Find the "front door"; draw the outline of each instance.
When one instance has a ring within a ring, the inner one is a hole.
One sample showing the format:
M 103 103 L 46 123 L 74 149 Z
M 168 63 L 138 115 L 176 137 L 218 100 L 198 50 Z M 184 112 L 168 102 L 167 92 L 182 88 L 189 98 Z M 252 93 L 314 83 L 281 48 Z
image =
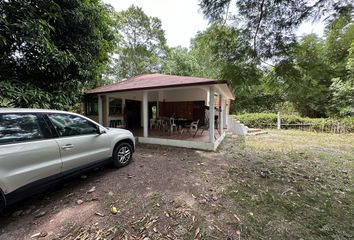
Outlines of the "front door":
M 141 128 L 141 102 L 139 101 L 130 100 L 126 100 L 127 119 L 127 123 L 126 124 L 128 129 L 134 129 Z

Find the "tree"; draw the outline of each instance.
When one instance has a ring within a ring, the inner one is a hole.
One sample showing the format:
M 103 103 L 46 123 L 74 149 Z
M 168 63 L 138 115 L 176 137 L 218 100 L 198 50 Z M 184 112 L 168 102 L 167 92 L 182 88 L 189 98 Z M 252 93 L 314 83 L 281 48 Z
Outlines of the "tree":
M 259 67 L 259 62 L 249 54 L 252 50 L 247 41 L 242 36 L 240 31 L 231 27 L 214 24 L 205 31 L 198 34 L 192 41 L 192 47 L 191 52 L 197 59 L 200 67 L 196 69 L 195 75 L 228 81 L 234 90 L 236 97 L 235 105 L 232 106 L 232 111 L 242 111 L 244 106 L 241 102 L 250 100 L 253 96 L 253 86 L 259 85 L 262 73 Z
M 352 78 L 345 81 L 344 81 L 339 78 L 334 78 L 330 87 L 330 89 L 332 92 L 331 107 L 332 112 L 336 114 L 338 116 L 344 117 L 349 116 L 354 116 L 354 79 Z
M 331 114 L 342 116 L 354 116 L 354 25 L 351 21 L 351 18 L 347 16 L 343 16 L 332 23 L 327 33 L 327 39 L 326 43 L 327 51 L 327 58 L 334 68 L 335 78 L 332 79 L 332 83 L 330 87 L 331 93 L 332 95 L 330 109 Z
M 325 53 L 324 58 L 328 63 L 331 67 L 333 77 L 338 77 L 344 79 L 348 79 L 347 64 L 349 54 L 349 50 L 354 39 L 354 24 L 352 20 L 353 19 L 350 12 L 344 12 L 331 22 L 327 27 L 325 34 Z
M 98 85 L 100 78 L 100 74 L 108 59 L 108 54 L 111 49 L 114 38 L 111 28 L 110 14 L 113 10 L 98 0 L 67 0 L 63 1 L 55 0 L 0 0 L 0 7 L 0 67 L 0 104 L 18 107 L 35 107 L 64 109 L 68 108 L 74 103 L 78 102 L 85 87 Z
M 187 76 L 198 75 L 198 70 L 200 67 L 198 59 L 193 55 L 191 51 L 188 51 L 188 49 L 180 47 L 175 47 L 177 48 L 171 48 L 168 52 L 167 57 L 162 66 L 162 72 L 166 74 L 169 74 L 183 76 Z
M 166 57 L 166 53 L 168 49 L 166 45 L 166 41 L 162 27 L 161 21 L 155 17 L 148 17 L 140 7 L 131 6 L 125 11 L 117 13 L 115 17 L 115 29 L 117 36 L 118 42 L 117 42 L 111 65 L 107 72 L 112 76 L 110 77 L 121 79 L 144 73 L 150 73 L 159 72 L 163 61 Z
M 277 75 L 280 76 L 282 88 L 287 97 L 287 100 L 293 103 L 295 108 L 301 115 L 313 117 L 324 117 L 327 113 L 329 101 L 329 87 L 331 84 L 331 74 L 330 67 L 326 62 L 323 56 L 325 55 L 324 42 L 315 35 L 311 34 L 303 37 L 297 47 L 293 47 L 293 51 L 289 59 L 276 66 Z
M 238 28 L 242 30 L 244 35 L 252 42 L 255 56 L 259 58 L 270 59 L 274 62 L 278 62 L 282 57 L 286 57 L 296 41 L 295 31 L 302 22 L 324 18 L 329 21 L 337 16 L 335 15 L 346 11 L 353 12 L 350 0 L 317 0 L 313 1 L 303 0 L 236 0 L 235 3 L 238 10 L 237 16 L 229 16 L 228 12 L 230 4 L 234 2 L 230 0 L 200 0 L 200 5 L 203 12 L 211 21 L 225 22 L 226 19 L 230 18 Z
M 303 115 L 312 117 L 339 116 L 344 116 L 351 115 L 352 103 L 352 95 L 350 92 L 352 88 L 350 64 L 350 60 L 351 56 L 349 51 L 350 45 L 354 40 L 354 26 L 348 13 L 344 13 L 330 23 L 326 30 L 324 39 L 320 39 L 316 36 L 312 34 L 305 36 L 301 39 L 300 43 L 293 47 L 291 53 L 288 58 L 276 65 L 275 70 L 279 80 L 276 84 L 282 87 L 288 101 L 292 102 L 297 111 Z

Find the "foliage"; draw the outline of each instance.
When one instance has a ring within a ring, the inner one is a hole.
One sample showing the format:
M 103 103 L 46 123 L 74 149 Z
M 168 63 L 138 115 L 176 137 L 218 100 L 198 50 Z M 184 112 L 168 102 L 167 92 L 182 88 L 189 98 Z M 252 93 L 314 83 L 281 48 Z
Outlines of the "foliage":
M 332 79 L 332 83 L 330 89 L 332 96 L 330 103 L 330 111 L 333 115 L 346 116 L 354 116 L 354 25 L 351 21 L 351 17 L 345 16 L 344 17 L 337 19 L 333 24 L 327 35 L 327 58 L 330 62 L 333 69 L 336 73 L 335 78 Z
M 259 87 L 261 89 L 260 83 L 262 74 L 259 68 L 258 69 L 259 62 L 250 56 L 252 50 L 239 31 L 231 27 L 218 25 L 213 25 L 206 30 L 206 31 L 198 33 L 196 37 L 192 40 L 192 45 L 191 54 L 198 60 L 199 66 L 194 74 L 194 75 L 223 80 L 227 80 L 234 91 L 236 98 L 235 103 L 240 105 L 232 105 L 232 111 L 241 111 L 248 102 L 253 102 L 257 97 L 261 101 L 268 97 L 261 94 L 262 90 L 259 91 L 260 95 L 256 97 L 252 94 L 255 88 Z
M 161 21 L 155 17 L 148 17 L 141 8 L 133 5 L 126 10 L 115 14 L 114 19 L 114 26 L 118 41 L 117 40 L 115 52 L 112 57 L 112 61 L 110 67 L 107 69 L 106 74 L 115 79 L 121 79 L 145 73 L 152 73 L 161 71 L 161 66 L 166 56 L 168 49 L 166 45 L 166 41 L 162 27 Z
M 90 86 L 96 86 L 100 81 L 100 74 L 108 58 L 108 53 L 111 49 L 114 38 L 110 26 L 111 22 L 110 17 L 111 9 L 97 0 L 82 1 L 78 0 L 69 1 L 43 0 L 36 1 L 14 0 L 7 1 L 1 0 L 0 5 L 0 54 L 0 103 L 7 106 L 24 107 L 37 107 L 62 109 L 68 107 L 79 100 L 84 88 Z
M 285 128 L 300 128 L 296 125 L 305 125 L 304 128 L 310 130 L 323 132 L 324 131 L 332 131 L 337 132 L 338 126 L 344 127 L 342 132 L 349 133 L 354 133 L 354 118 L 312 118 L 302 117 L 295 115 L 281 114 L 281 124 L 289 125 Z M 249 127 L 265 128 L 276 128 L 277 124 L 277 114 L 271 113 L 247 113 L 249 114 L 235 115 L 234 114 L 234 118 L 238 120 L 244 124 Z
M 237 9 L 237 16 L 229 16 L 229 8 L 233 1 L 229 0 L 200 0 L 200 5 L 203 12 L 211 21 L 226 22 L 230 20 L 238 27 L 253 45 L 255 51 L 255 55 L 268 59 L 273 57 L 273 61 L 277 61 L 281 57 L 286 57 L 293 44 L 296 43 L 296 37 L 294 32 L 301 23 L 307 20 L 325 18 L 328 20 L 333 19 L 338 13 L 354 11 L 353 10 L 349 0 L 318 0 L 314 1 L 300 0 L 295 1 L 289 0 L 282 0 L 278 1 L 270 0 L 236 0 L 235 2 Z
M 350 79 L 346 81 L 342 81 L 342 80 L 338 78 L 334 78 L 331 87 L 330 85 L 330 89 L 332 92 L 331 106 L 333 111 L 337 112 L 339 116 L 354 116 L 354 79 Z
M 338 116 L 347 116 L 351 114 L 352 104 L 350 100 L 352 97 L 350 90 L 352 85 L 350 69 L 345 67 L 350 65 L 349 49 L 354 39 L 354 25 L 351 20 L 351 16 L 344 14 L 335 19 L 327 28 L 325 38 L 321 39 L 312 34 L 304 36 L 298 44 L 291 49 L 293 49 L 288 59 L 282 61 L 275 66 L 273 80 L 272 84 L 274 88 L 280 88 L 285 95 L 285 99 L 291 102 L 299 113 L 304 116 L 315 117 Z
M 274 76 L 268 71 L 261 76 L 258 81 L 248 87 L 248 91 L 236 95 L 236 100 L 232 102 L 232 106 L 231 110 L 236 113 L 257 112 L 273 112 L 286 109 L 292 111 L 293 113 L 293 109 L 285 104 L 284 103 L 285 99 L 282 90 L 273 86 L 272 77 Z
M 185 76 L 198 75 L 198 69 L 201 68 L 200 62 L 197 60 L 201 60 L 195 57 L 188 49 L 180 47 L 175 47 L 177 48 L 171 48 L 168 52 L 167 59 L 163 62 L 162 71 L 164 73 L 174 75 Z
M 295 108 L 302 116 L 318 117 L 322 117 L 326 115 L 329 98 L 329 87 L 331 83 L 331 79 L 332 75 L 329 66 L 323 57 L 324 53 L 323 42 L 314 35 L 312 34 L 303 37 L 300 43 L 295 47 L 293 49 L 292 59 L 285 60 L 283 61 L 275 67 L 276 76 L 282 76 L 276 80 L 275 85 L 279 85 L 284 93 L 286 93 L 286 99 L 294 104 Z
M 353 83 L 351 79 L 352 71 L 348 70 L 350 59 L 348 50 L 354 40 L 353 7 L 350 1 L 328 0 L 309 1 L 305 0 L 296 1 L 282 0 L 278 1 L 268 0 L 257 1 L 253 0 L 240 1 L 220 0 L 215 1 L 205 0 L 200 0 L 200 5 L 203 12 L 212 22 L 222 24 L 224 28 L 231 28 L 234 38 L 248 46 L 248 50 L 242 53 L 251 58 L 258 59 L 261 64 L 246 73 L 257 73 L 260 77 L 250 74 L 243 77 L 238 74 L 241 70 L 234 66 L 235 59 L 228 59 L 222 70 L 218 73 L 230 73 L 228 78 L 234 83 L 240 81 L 243 85 L 234 85 L 236 96 L 236 100 L 231 108 L 232 112 L 273 111 L 280 106 L 282 102 L 289 102 L 301 116 L 317 117 L 338 116 L 347 116 L 352 114 L 353 105 L 352 89 Z M 299 42 L 294 33 L 302 22 L 316 19 L 325 19 L 326 27 L 325 37 L 321 39 L 313 34 L 303 36 Z M 212 54 L 217 57 L 216 52 L 227 52 L 227 56 L 236 56 L 242 47 L 236 46 L 227 49 L 223 44 L 216 44 L 218 51 L 212 50 Z M 229 11 L 230 5 L 235 2 L 237 10 L 237 15 L 232 15 Z M 232 37 L 226 34 L 222 39 L 231 39 Z M 270 60 L 274 66 L 270 66 L 265 60 Z M 215 71 L 211 66 L 208 71 Z M 243 62 L 250 62 L 250 59 Z

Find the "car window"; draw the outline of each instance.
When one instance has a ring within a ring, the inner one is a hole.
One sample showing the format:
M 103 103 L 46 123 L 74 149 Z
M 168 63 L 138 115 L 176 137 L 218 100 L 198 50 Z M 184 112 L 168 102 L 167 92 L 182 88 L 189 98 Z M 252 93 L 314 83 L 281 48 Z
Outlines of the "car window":
M 89 121 L 81 117 L 75 115 L 65 114 L 48 114 L 48 117 L 52 123 L 59 136 L 73 136 L 78 135 L 93 134 L 97 134 L 98 132 L 98 128 L 96 125 Z
M 38 117 L 34 114 L 24 114 L 11 113 L 7 114 L 0 114 L 0 144 L 32 140 L 41 139 L 45 137 L 44 133 L 42 131 L 40 126 Z

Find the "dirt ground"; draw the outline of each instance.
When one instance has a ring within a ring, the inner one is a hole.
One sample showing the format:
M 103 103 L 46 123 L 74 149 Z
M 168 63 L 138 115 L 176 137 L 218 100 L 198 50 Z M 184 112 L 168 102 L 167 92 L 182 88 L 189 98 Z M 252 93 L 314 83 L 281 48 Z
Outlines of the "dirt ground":
M 224 177 L 228 170 L 228 165 L 222 153 L 205 152 L 193 150 L 155 146 L 139 145 L 130 165 L 117 170 L 108 166 L 76 178 L 61 186 L 16 204 L 7 210 L 4 216 L 0 217 L 0 239 L 33 239 L 37 238 L 46 239 L 73 239 L 77 237 L 95 239 L 101 237 L 123 239 L 128 236 L 134 239 L 149 237 L 153 238 L 162 237 L 173 239 L 192 239 L 200 235 L 200 227 L 196 227 L 199 220 L 192 212 L 192 208 L 196 205 L 211 202 L 216 205 L 218 201 L 217 196 L 221 190 L 215 182 Z M 213 225 L 213 220 L 210 215 L 210 229 L 219 228 Z M 116 215 L 111 213 L 112 205 L 119 211 Z
M 131 164 L 118 170 L 109 166 L 93 171 L 12 206 L 0 218 L 0 239 L 145 239 L 283 239 L 352 239 L 354 235 L 354 180 L 354 135 L 344 136 L 285 131 L 271 131 L 266 135 L 236 139 L 226 138 L 217 152 L 212 152 L 148 145 L 138 145 Z M 116 207 L 117 213 L 112 213 L 112 207 Z

